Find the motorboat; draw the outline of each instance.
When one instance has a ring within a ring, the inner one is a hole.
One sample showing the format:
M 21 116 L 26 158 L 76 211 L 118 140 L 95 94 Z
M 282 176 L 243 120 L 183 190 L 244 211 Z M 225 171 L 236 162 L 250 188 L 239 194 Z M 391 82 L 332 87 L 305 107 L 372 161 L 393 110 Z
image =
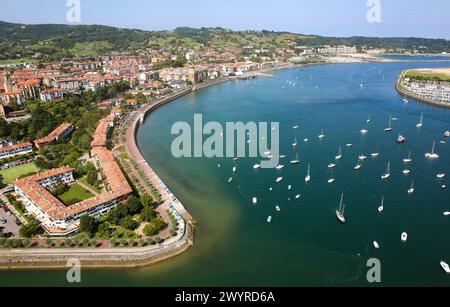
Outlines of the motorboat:
M 275 168 L 278 170 L 282 170 L 284 167 L 284 165 L 280 164 Z
M 397 143 L 400 144 L 402 144 L 406 142 L 407 141 L 406 137 L 402 136 L 404 135 L 399 135 L 398 140 L 397 138 Z
M 343 156 L 342 151 L 342 147 L 340 146 L 338 150 L 338 153 L 335 158 L 337 160 L 341 160 Z
M 389 122 L 389 127 L 387 128 L 385 128 L 385 132 L 392 132 L 393 128 L 392 130 L 392 117 L 391 115 Z
M 372 153 L 371 156 L 372 158 L 376 158 L 380 156 L 380 153 Z
M 384 211 L 384 197 L 383 195 L 381 203 L 378 209 L 378 212 L 381 213 Z
M 403 232 L 401 236 L 401 240 L 404 244 L 405 243 L 408 241 L 408 234 L 405 232 Z
M 380 246 L 378 242 L 376 241 L 374 241 L 373 244 L 375 249 L 380 249 Z
M 331 162 L 328 166 L 328 168 L 330 168 L 331 169 L 336 167 L 336 164 L 332 163 Z
M 437 177 L 438 179 L 442 179 L 447 175 L 445 173 L 440 173 L 442 174 L 437 174 L 436 178 Z
M 415 191 L 414 181 L 413 179 L 410 189 L 406 192 L 408 192 L 408 194 L 413 194 Z
M 252 201 L 255 206 L 258 202 L 258 200 L 255 196 L 252 200 Z
M 440 265 L 445 272 L 446 274 L 450 274 L 450 267 L 446 262 L 442 261 L 441 260 Z
M 283 181 L 283 177 L 279 177 L 276 179 L 276 183 L 279 183 Z
M 253 167 L 253 169 L 260 169 L 261 168 L 261 164 L 255 164 Z
M 423 114 L 422 112 L 420 122 L 415 126 L 418 128 L 422 128 L 423 126 L 423 120 L 424 112 Z

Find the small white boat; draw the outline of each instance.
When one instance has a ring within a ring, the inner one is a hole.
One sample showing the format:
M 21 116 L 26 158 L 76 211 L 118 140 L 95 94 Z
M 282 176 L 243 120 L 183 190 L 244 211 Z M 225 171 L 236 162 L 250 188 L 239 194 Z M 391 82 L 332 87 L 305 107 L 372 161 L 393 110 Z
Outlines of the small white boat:
M 277 212 L 280 212 L 281 210 L 282 209 L 278 206 L 275 207 Z
M 380 156 L 380 153 L 372 153 L 371 156 L 372 158 L 376 158 Z
M 234 161 L 238 161 L 240 159 L 238 157 L 234 157 L 233 160 Z
M 404 175 L 408 175 L 412 172 L 408 169 L 404 169 L 403 172 Z
M 362 135 L 366 135 L 368 132 L 368 130 L 367 129 L 364 129 L 360 130 L 360 131 Z
M 284 155 L 280 155 L 279 158 L 282 159 L 286 158 L 286 156 Z
M 353 144 L 349 144 L 351 143 L 347 144 L 346 143 L 346 147 L 351 148 L 349 147 L 353 147 Z
M 446 189 L 447 186 L 446 185 L 442 185 L 441 187 L 442 189 Z
M 391 162 L 388 162 L 388 164 L 387 169 L 385 174 L 381 176 L 382 181 L 383 180 L 387 180 L 386 179 L 390 178 L 391 174 Z
M 393 130 L 392 127 L 392 120 L 393 120 L 391 115 L 389 122 L 389 127 L 387 128 L 385 128 L 385 132 L 391 132 Z
M 450 212 L 444 212 L 443 215 L 446 216 L 450 216 Z
M 405 232 L 403 232 L 401 236 L 401 241 L 404 243 L 406 243 L 408 239 L 408 234 Z
M 366 122 L 369 123 L 371 122 L 371 116 L 369 113 L 369 117 Z
M 217 167 L 220 168 L 221 168 L 221 164 L 218 164 Z
M 424 114 L 422 111 L 420 122 L 415 126 L 418 128 L 422 128 L 423 126 L 423 118 Z
M 328 181 L 328 184 L 332 184 L 336 181 L 335 180 L 334 178 L 330 178 Z
M 236 173 L 237 171 L 237 167 L 233 167 L 232 171 L 234 172 L 232 173 Z
M 269 191 L 272 192 L 273 190 L 272 186 L 271 188 L 270 186 Z
M 448 138 L 449 136 L 450 138 L 450 131 L 446 131 L 444 134 L 444 137 Z
M 298 153 L 296 155 L 296 159 L 291 161 L 290 163 L 293 164 L 299 164 L 300 163 L 300 159 Z
M 329 167 L 331 169 L 336 167 L 336 164 L 332 163 L 328 165 L 328 169 Z
M 283 181 L 283 177 L 279 177 L 276 179 L 276 183 L 279 183 Z
M 399 119 L 395 117 L 394 118 L 393 116 L 392 121 L 397 122 Z
M 378 212 L 381 213 L 384 211 L 384 197 L 383 195 L 381 203 L 378 209 Z
M 335 158 L 337 160 L 341 160 L 343 156 L 342 151 L 342 147 L 340 146 L 338 150 L 338 153 Z
M 261 164 L 255 164 L 253 167 L 253 169 L 260 169 L 261 168 Z
M 405 96 L 402 101 L 405 103 L 409 103 L 409 100 L 405 97 L 407 96 Z
M 436 178 L 437 177 L 438 179 L 442 179 L 447 175 L 443 173 L 440 174 L 437 174 Z
M 367 156 L 366 156 L 362 154 L 357 158 L 362 161 L 363 161 L 367 159 Z
M 309 141 L 308 137 L 307 139 L 306 137 L 304 140 L 305 143 L 308 143 Z
M 325 138 L 325 134 L 323 129 L 321 133 L 318 137 L 320 139 L 321 139 Z
M 292 146 L 295 147 L 298 145 L 298 142 L 296 137 L 293 144 L 292 142 Z
M 445 272 L 446 274 L 450 274 L 450 267 L 446 262 L 442 261 L 441 260 L 440 265 Z
M 413 194 L 415 192 L 414 181 L 413 179 L 410 189 L 406 192 L 408 192 L 408 194 Z
M 354 170 L 360 170 L 362 166 L 361 160 L 358 159 L 357 165 L 354 167 Z
M 403 162 L 406 163 L 411 163 L 412 161 L 412 153 L 413 152 L 409 151 L 409 154 L 407 158 L 403 159 Z
M 289 192 L 291 189 L 292 191 L 292 186 L 290 184 L 288 187 Z
M 295 126 L 293 126 L 294 131 L 295 130 L 299 129 L 299 126 L 297 125 Z
M 255 196 L 252 200 L 252 201 L 255 206 L 258 202 L 258 200 Z
M 301 198 L 301 195 L 299 194 L 295 196 L 296 201 L 297 200 Z
M 347 223 L 346 222 L 345 215 L 345 205 L 343 201 L 344 197 L 344 194 L 341 195 L 341 196 L 339 208 L 336 211 L 336 215 L 339 221 L 343 224 Z
M 380 246 L 378 242 L 376 241 L 374 241 L 373 244 L 375 249 L 380 249 Z
M 284 167 L 284 165 L 280 164 L 275 168 L 278 170 L 282 170 Z
M 271 223 L 272 221 L 272 216 L 269 216 L 267 219 L 267 223 Z
M 440 145 L 441 144 L 445 145 L 446 143 L 446 141 L 440 141 Z
M 439 157 L 439 156 L 435 151 L 436 142 L 434 142 L 433 145 L 432 152 L 430 153 L 426 153 L 425 156 L 426 158 L 431 159 L 438 159 Z
M 233 178 L 230 177 L 228 180 L 228 183 L 232 183 L 233 182 Z
M 305 182 L 307 183 L 311 181 L 310 167 L 310 163 L 308 163 L 308 169 L 307 176 L 305 178 Z

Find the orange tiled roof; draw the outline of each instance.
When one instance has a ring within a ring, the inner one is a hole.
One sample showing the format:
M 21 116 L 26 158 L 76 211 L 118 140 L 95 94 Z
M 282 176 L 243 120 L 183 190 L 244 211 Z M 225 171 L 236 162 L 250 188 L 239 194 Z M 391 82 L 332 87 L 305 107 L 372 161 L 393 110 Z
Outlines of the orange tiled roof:
M 29 142 L 27 142 L 23 143 L 9 146 L 2 147 L 0 148 L 0 152 L 6 152 L 14 150 L 19 148 L 23 148 L 28 147 L 33 145 Z
M 43 138 L 35 140 L 35 144 L 44 144 L 53 142 L 66 130 L 71 127 L 72 127 L 72 124 L 68 123 L 63 123 L 53 131 L 47 136 Z
M 112 114 L 107 117 L 102 119 L 99 123 L 94 134 L 93 139 L 91 143 L 92 148 L 100 146 L 106 146 L 107 144 L 107 136 L 109 129 L 111 125 L 114 121 L 115 120 L 115 116 L 116 115 Z

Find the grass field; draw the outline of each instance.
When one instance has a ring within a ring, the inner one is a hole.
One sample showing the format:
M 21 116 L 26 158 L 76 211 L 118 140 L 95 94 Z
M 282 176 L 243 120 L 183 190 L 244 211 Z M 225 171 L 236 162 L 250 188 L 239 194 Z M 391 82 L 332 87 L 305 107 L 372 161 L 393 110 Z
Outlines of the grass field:
M 91 193 L 87 191 L 77 184 L 73 184 L 68 191 L 63 194 L 59 195 L 59 199 L 65 204 L 68 205 L 72 204 L 75 199 L 78 203 L 78 201 L 82 201 L 94 197 Z
M 21 64 L 19 63 L 36 63 L 37 61 L 36 59 L 22 58 L 23 59 L 18 59 L 4 60 L 0 60 L 0 65 Z
M 426 70 L 428 69 L 424 69 L 420 70 L 411 70 L 406 72 L 405 77 L 417 80 L 421 80 L 426 81 L 428 80 L 433 81 L 439 81 L 450 82 L 450 70 L 448 69 L 434 69 Z
M 33 162 L 31 163 L 30 163 L 19 166 L 5 170 L 0 170 L 0 174 L 3 178 L 3 182 L 6 184 L 10 184 L 11 183 L 15 180 L 24 175 L 35 172 L 38 172 L 42 169 L 40 169 L 36 166 L 34 162 Z

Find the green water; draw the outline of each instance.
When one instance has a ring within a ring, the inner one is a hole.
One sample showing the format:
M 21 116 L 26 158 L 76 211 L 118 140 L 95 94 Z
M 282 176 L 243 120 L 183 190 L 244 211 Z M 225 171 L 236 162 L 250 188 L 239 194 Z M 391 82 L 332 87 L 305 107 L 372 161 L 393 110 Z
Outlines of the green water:
M 427 161 L 423 154 L 430 151 L 433 141 L 442 140 L 444 131 L 450 129 L 450 111 L 410 101 L 406 106 L 393 87 L 401 69 L 421 67 L 417 64 L 381 64 L 325 65 L 276 72 L 274 77 L 224 83 L 184 97 L 158 110 L 149 117 L 138 133 L 138 142 L 145 156 L 198 222 L 195 246 L 183 255 L 151 267 L 129 270 L 87 270 L 82 273 L 83 286 L 134 286 L 237 286 L 366 285 L 367 259 L 375 257 L 381 260 L 383 285 L 450 285 L 450 277 L 445 275 L 439 266 L 440 259 L 450 261 L 450 220 L 441 214 L 450 210 L 449 191 L 440 187 L 449 180 L 438 181 L 435 174 L 443 172 L 450 176 L 450 144 L 436 146 L 441 158 L 435 161 Z M 205 122 L 252 121 L 280 122 L 281 153 L 287 155 L 284 170 L 252 170 L 257 159 L 242 159 L 237 162 L 238 170 L 233 183 L 228 182 L 234 162 L 230 159 L 176 159 L 171 156 L 170 149 L 173 138 L 170 134 L 171 125 L 178 121 L 193 122 L 193 113 L 202 113 Z M 0 285 L 65 285 L 65 271 L 0 272 Z M 333 172 L 337 182 L 331 186 L 326 183 L 330 172 L 327 167 L 334 159 L 341 144 L 344 156 Z M 341 193 L 345 193 L 347 225 L 339 224 L 335 215 Z M 402 161 L 413 150 L 412 174 L 406 178 L 402 173 Z M 296 156 L 291 144 L 297 135 L 301 165 L 293 167 L 287 162 Z M 392 177 L 387 183 L 380 180 L 388 161 L 392 161 Z M 369 156 L 359 173 L 353 168 L 360 152 Z M 393 124 L 393 134 L 384 133 L 391 115 L 400 119 Z M 312 170 L 312 183 L 304 183 L 308 161 Z M 377 211 L 382 195 L 385 195 L 385 211 L 381 216 Z M 406 192 L 414 177 L 417 191 L 409 197 Z M 406 144 L 396 145 L 399 132 L 409 138 Z M 399 239 L 403 230 L 409 233 L 409 242 L 403 245 Z M 415 128 L 423 111 L 426 123 L 421 130 Z M 300 192 L 303 196 L 300 201 L 287 200 Z M 370 159 L 371 152 L 381 152 L 379 159 Z M 326 138 L 320 142 L 317 136 L 325 129 Z M 370 132 L 364 138 L 359 131 L 366 127 Z M 260 200 L 256 207 L 250 203 L 255 195 Z M 382 248 L 376 251 L 372 244 L 376 239 Z M 278 176 L 284 176 L 283 184 L 274 183 Z M 272 224 L 265 221 L 269 215 L 273 216 Z M 274 205 L 279 205 L 283 211 L 277 213 Z M 295 132 L 291 127 L 298 124 L 301 128 Z M 301 141 L 305 138 L 311 139 L 307 145 Z M 348 142 L 355 145 L 350 149 L 345 147 Z M 293 191 L 288 191 L 287 184 L 293 185 Z M 372 123 L 365 123 L 371 113 Z M 297 83 L 294 88 L 287 79 Z

